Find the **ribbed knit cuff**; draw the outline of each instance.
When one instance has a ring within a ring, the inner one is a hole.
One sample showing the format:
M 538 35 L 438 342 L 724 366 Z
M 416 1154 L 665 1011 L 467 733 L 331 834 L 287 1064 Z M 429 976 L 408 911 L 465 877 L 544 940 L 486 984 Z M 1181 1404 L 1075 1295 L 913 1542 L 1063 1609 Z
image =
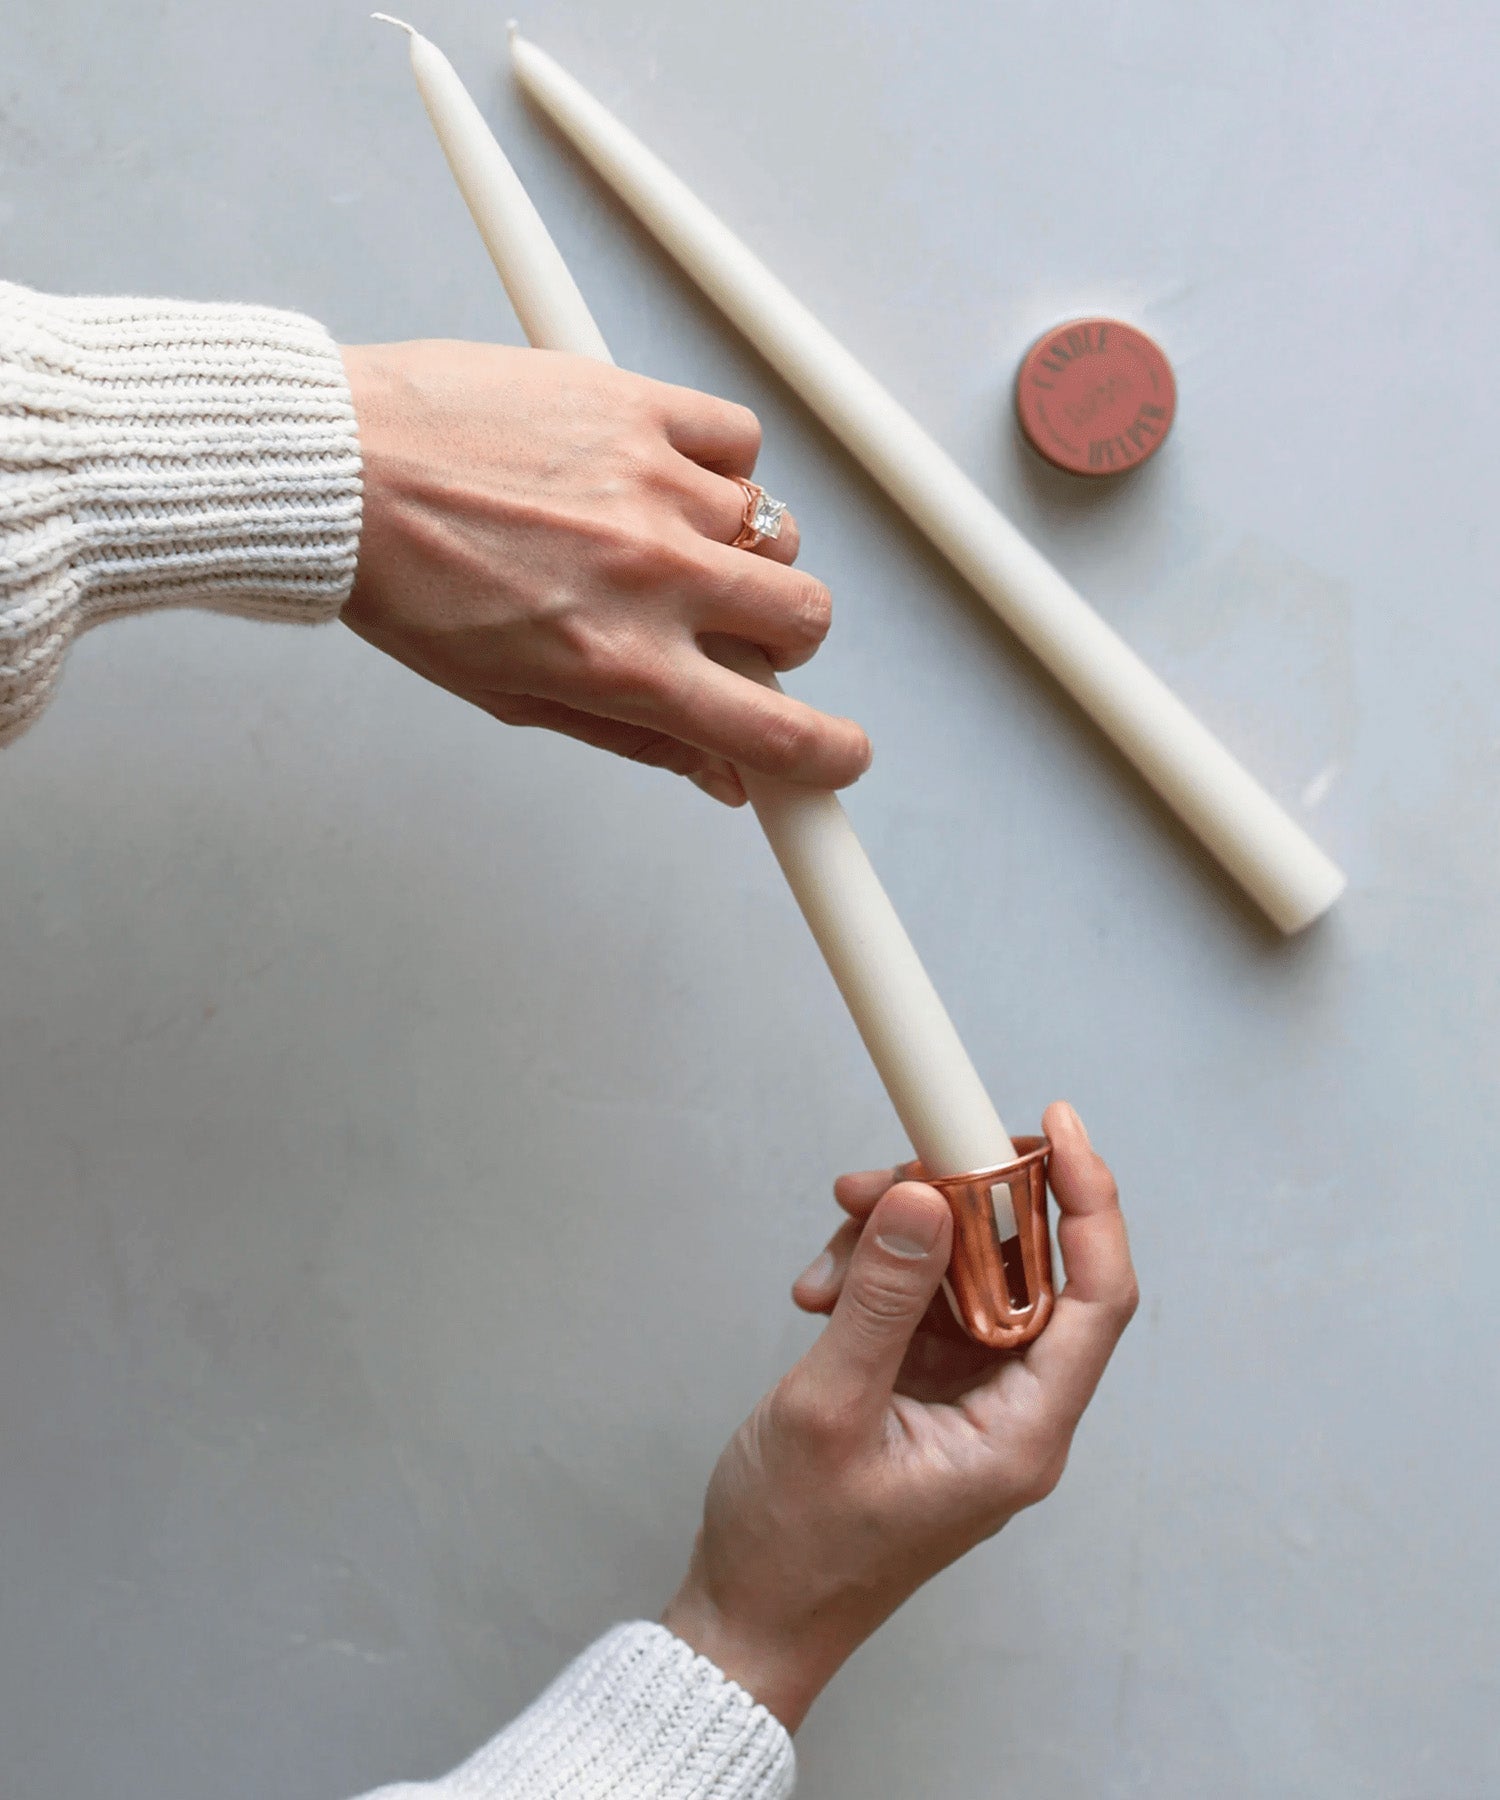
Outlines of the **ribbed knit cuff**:
M 70 637 L 103 617 L 185 603 L 264 618 L 315 621 L 335 617 L 352 586 L 360 525 L 360 459 L 354 410 L 340 354 L 323 327 L 307 317 L 270 308 L 114 298 L 57 298 L 0 282 L 0 740 L 16 732 L 44 702 Z
M 615 1627 L 580 1656 L 524 1714 L 434 1790 L 446 1800 L 677 1800 L 786 1800 L 794 1785 L 795 1761 L 791 1740 L 782 1725 L 744 1690 L 662 1626 L 639 1622 Z

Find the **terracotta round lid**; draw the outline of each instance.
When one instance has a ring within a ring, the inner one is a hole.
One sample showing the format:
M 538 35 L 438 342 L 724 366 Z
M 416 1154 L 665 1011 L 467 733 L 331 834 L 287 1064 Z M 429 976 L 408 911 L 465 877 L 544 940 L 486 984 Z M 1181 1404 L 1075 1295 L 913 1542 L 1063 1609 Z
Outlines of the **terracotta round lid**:
M 1159 449 L 1173 422 L 1177 393 L 1171 368 L 1158 344 L 1132 326 L 1113 319 L 1085 318 L 1062 323 L 1039 338 L 1026 353 L 1016 377 L 1015 404 L 1020 425 L 1029 442 L 1046 460 L 1073 474 L 1095 477 L 1121 473 L 1139 465 Z

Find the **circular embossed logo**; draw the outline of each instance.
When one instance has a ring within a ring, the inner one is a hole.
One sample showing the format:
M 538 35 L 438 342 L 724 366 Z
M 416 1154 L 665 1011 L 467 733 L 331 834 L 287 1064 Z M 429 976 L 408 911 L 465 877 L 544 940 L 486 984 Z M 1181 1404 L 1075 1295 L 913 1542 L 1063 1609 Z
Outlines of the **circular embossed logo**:
M 1029 442 L 1046 460 L 1071 473 L 1095 478 L 1123 472 L 1140 464 L 1157 450 L 1169 431 L 1175 413 L 1176 389 L 1171 367 L 1159 346 L 1133 326 L 1112 319 L 1086 318 L 1063 323 L 1045 334 L 1028 350 L 1018 372 L 1014 399 L 1020 425 Z

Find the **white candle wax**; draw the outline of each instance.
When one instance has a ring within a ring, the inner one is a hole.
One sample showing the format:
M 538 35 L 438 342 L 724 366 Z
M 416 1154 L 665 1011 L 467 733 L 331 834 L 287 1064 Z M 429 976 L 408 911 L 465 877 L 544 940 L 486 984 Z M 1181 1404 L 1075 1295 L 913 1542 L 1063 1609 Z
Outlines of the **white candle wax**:
M 739 775 L 767 838 L 921 1162 L 930 1174 L 945 1176 L 996 1167 L 1015 1159 L 1014 1147 L 932 983 L 835 794 L 793 785 L 741 768 Z M 767 685 L 780 686 L 764 657 L 746 645 L 721 659 Z M 1002 1188 L 994 1195 L 1001 1237 L 1014 1231 L 1008 1196 Z
M 922 428 L 666 166 L 548 55 L 512 31 L 511 57 L 518 81 L 683 268 L 749 339 L 1100 726 L 1193 832 L 1285 933 L 1302 929 L 1331 906 L 1345 886 L 1345 876 L 1305 832 L 1000 512 Z
M 512 303 L 528 342 L 537 347 L 564 349 L 605 361 L 612 360 L 589 310 L 524 187 L 447 57 L 404 21 L 376 12 L 373 18 L 396 26 L 408 34 L 411 66 L 420 95 L 458 187 Z
M 921 1162 L 935 1176 L 950 1176 L 1005 1165 L 1016 1152 L 934 988 L 835 795 L 740 770 L 741 778 L 763 829 Z M 573 279 L 497 141 L 445 56 L 405 26 L 409 34 L 412 64 L 424 104 L 472 215 L 534 346 L 611 359 Z M 736 647 L 724 659 L 758 681 L 779 686 L 765 658 L 749 647 Z M 1002 1238 L 1015 1232 L 1004 1188 L 996 1192 L 997 1221 Z

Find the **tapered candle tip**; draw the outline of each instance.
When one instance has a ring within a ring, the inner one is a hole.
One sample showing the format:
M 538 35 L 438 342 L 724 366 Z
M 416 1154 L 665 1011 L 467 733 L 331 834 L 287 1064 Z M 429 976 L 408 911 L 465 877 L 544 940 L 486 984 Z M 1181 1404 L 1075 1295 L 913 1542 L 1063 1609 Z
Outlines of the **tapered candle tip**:
M 414 38 L 418 35 L 413 27 L 404 21 L 382 12 L 374 12 L 371 16 L 374 20 L 390 24 L 406 32 L 410 37 Z

